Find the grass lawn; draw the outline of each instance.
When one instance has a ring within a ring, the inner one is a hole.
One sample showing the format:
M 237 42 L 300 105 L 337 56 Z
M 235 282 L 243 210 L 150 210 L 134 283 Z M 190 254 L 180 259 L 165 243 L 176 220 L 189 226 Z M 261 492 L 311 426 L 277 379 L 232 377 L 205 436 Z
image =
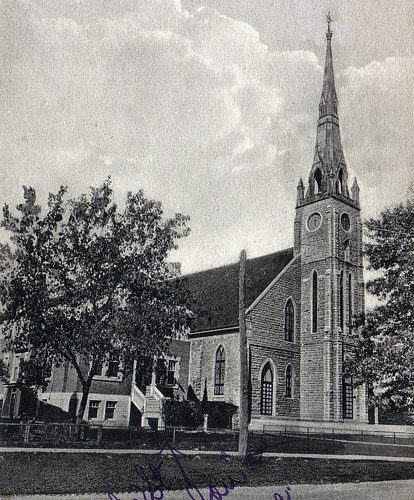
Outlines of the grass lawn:
M 170 453 L 161 457 L 154 455 L 114 455 L 108 450 L 108 454 L 95 454 L 25 453 L 3 453 L 0 459 L 0 493 L 4 495 L 11 494 L 38 493 L 73 493 L 102 492 L 104 499 L 107 492 L 128 492 L 151 489 L 152 485 L 156 489 L 186 489 L 191 482 L 193 487 L 217 486 L 234 481 L 236 485 L 273 485 L 281 487 L 301 483 L 323 483 L 385 480 L 414 478 L 414 463 L 407 463 L 284 458 L 282 459 L 255 457 L 246 465 L 237 458 L 222 455 L 212 456 L 177 456 Z

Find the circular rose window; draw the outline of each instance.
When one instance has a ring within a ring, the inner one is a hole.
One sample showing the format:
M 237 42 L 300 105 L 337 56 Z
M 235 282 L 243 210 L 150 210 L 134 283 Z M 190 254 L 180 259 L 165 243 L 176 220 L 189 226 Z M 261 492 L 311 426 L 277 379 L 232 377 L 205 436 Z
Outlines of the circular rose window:
M 312 213 L 308 219 L 308 223 L 307 223 L 309 231 L 314 231 L 318 229 L 320 227 L 322 220 L 322 218 L 320 214 L 318 213 Z

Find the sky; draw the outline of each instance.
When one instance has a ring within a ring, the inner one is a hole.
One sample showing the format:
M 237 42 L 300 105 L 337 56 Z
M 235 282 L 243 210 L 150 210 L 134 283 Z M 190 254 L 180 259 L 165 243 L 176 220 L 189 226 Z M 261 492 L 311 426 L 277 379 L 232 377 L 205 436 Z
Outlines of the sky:
M 404 199 L 414 178 L 414 82 L 414 2 L 410 0 L 254 0 L 45 0 L 0 0 L 0 158 L 0 204 L 16 205 L 22 197 L 22 184 L 36 188 L 41 203 L 63 183 L 74 196 L 99 184 L 110 175 L 117 200 L 121 203 L 127 192 L 143 188 L 147 196 L 162 201 L 167 216 L 179 211 L 190 216 L 191 233 L 172 258 L 181 262 L 184 274 L 236 261 L 243 247 L 251 258 L 292 246 L 296 188 L 300 177 L 307 179 L 312 164 L 325 50 L 326 13 L 331 10 L 333 38 L 332 42 L 342 138 L 351 181 L 355 175 L 360 185 L 363 216 L 367 218 Z

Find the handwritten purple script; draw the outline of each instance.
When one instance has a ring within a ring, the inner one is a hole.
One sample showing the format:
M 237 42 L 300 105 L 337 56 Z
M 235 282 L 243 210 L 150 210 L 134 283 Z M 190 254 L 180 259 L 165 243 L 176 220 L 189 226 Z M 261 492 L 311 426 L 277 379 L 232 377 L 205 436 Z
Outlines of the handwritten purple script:
M 188 455 L 176 448 L 171 443 L 166 443 L 158 453 L 159 457 L 165 452 L 170 453 L 182 476 L 186 483 L 186 492 L 190 500 L 220 500 L 228 495 L 237 486 L 247 486 L 249 481 L 248 476 L 242 471 L 239 477 L 228 476 L 228 481 L 221 484 L 220 486 L 213 484 L 208 484 L 208 493 L 204 495 L 185 469 L 182 463 L 183 459 L 193 459 L 193 455 Z M 149 464 L 145 468 L 141 465 L 137 465 L 137 472 L 138 476 L 146 486 L 145 488 L 138 488 L 138 492 L 142 495 L 141 500 L 164 500 L 165 484 L 161 470 L 162 466 L 161 460 L 157 465 Z M 285 487 L 286 497 L 277 492 L 274 493 L 273 500 L 292 500 L 290 485 Z M 248 464 L 262 457 L 262 453 L 249 452 L 246 458 Z M 107 500 L 123 500 L 114 493 L 107 493 Z M 227 460 L 231 457 L 222 449 L 219 456 Z M 137 497 L 132 500 L 139 500 Z

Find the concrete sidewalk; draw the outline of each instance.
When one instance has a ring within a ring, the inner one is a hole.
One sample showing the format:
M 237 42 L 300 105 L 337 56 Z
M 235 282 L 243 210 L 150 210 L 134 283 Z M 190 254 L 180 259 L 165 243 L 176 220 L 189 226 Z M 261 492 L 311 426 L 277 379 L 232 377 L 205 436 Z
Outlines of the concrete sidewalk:
M 80 453 L 116 455 L 123 454 L 128 454 L 151 455 L 158 454 L 160 450 L 152 449 L 87 449 L 61 448 L 50 448 L 0 447 L 0 454 L 21 452 L 30 453 Z M 318 459 L 341 460 L 359 460 L 405 462 L 414 462 L 414 457 L 377 456 L 363 455 L 344 455 L 328 454 L 286 453 L 266 452 L 262 454 L 263 457 L 280 458 L 305 458 Z M 180 452 L 189 455 L 220 455 L 221 451 L 205 450 L 180 450 Z M 224 451 L 228 456 L 236 456 L 239 454 L 235 451 Z M 169 454 L 171 453 L 167 448 L 162 454 Z
M 412 500 L 414 496 L 414 480 L 391 481 L 329 484 L 319 485 L 310 484 L 290 485 L 289 496 L 284 485 L 249 487 L 242 487 L 229 491 L 227 498 L 237 500 L 339 500 L 377 500 L 381 498 L 386 498 L 402 500 Z M 130 492 L 128 493 L 118 493 L 110 495 L 103 493 L 75 494 L 71 495 L 29 495 L 1 497 L 2 500 L 58 500 L 146 500 L 141 492 Z M 158 492 L 156 498 L 168 500 L 189 500 L 193 498 L 197 500 L 208 500 L 219 496 L 211 497 L 208 489 L 204 488 L 200 490 L 201 495 L 192 490 L 192 497 L 185 491 L 166 491 L 162 497 Z M 221 494 L 225 492 L 220 489 Z

